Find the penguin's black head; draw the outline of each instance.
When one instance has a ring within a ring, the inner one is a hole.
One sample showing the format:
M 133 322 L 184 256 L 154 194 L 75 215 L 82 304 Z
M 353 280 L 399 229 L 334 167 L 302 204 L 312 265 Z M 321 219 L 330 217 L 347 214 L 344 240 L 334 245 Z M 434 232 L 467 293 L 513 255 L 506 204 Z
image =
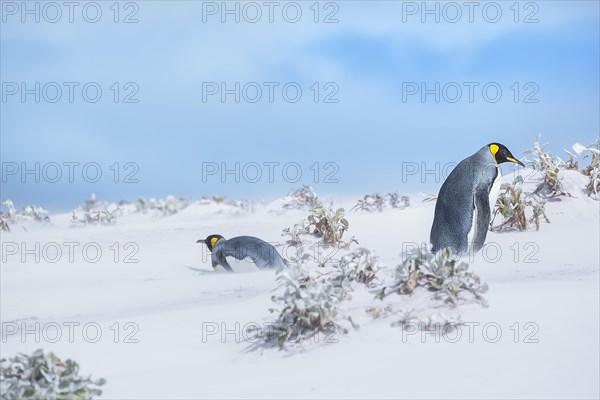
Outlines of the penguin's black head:
M 526 166 L 523 163 L 515 158 L 509 150 L 503 145 L 499 143 L 489 143 L 488 147 L 492 155 L 498 164 L 506 162 L 512 162 L 520 165 L 524 167 Z
M 210 251 L 212 251 L 217 241 L 224 238 L 223 236 L 214 234 L 215 235 L 210 235 L 204 240 L 200 239 L 195 243 L 205 243 L 209 250 Z

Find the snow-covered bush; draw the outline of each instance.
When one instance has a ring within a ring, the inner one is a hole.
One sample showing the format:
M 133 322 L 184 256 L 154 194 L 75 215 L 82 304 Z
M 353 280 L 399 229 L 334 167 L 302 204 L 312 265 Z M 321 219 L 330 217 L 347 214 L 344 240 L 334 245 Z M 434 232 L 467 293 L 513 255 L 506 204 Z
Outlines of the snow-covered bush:
M 458 327 L 464 325 L 460 317 L 461 316 L 453 317 L 447 317 L 440 313 L 435 313 L 423 318 L 415 315 L 410 311 L 402 313 L 400 319 L 392 323 L 391 326 L 413 331 L 414 329 L 438 335 L 442 335 L 445 333 L 450 333 Z
M 546 200 L 536 194 L 523 192 L 523 180 L 521 176 L 517 176 L 512 184 L 502 184 L 502 190 L 497 199 L 490 224 L 490 230 L 501 231 L 516 229 L 523 231 L 528 229 L 529 224 L 535 224 L 538 231 L 542 217 L 547 223 L 551 223 L 545 213 L 545 208 Z M 493 225 L 497 215 L 502 215 L 504 221 L 495 227 Z M 530 211 L 530 217 L 526 216 Z
M 377 305 L 373 305 L 369 306 L 365 309 L 366 313 L 370 315 L 373 319 L 381 319 L 386 318 L 392 315 L 398 314 L 401 310 L 396 310 L 393 304 L 388 304 L 383 307 Z
M 568 154 L 569 158 L 565 163 L 565 168 L 566 170 L 570 170 L 579 171 L 579 163 L 577 159 L 577 154 L 571 152 L 565 149 L 565 152 Z
M 343 235 L 348 229 L 348 222 L 344 215 L 344 209 L 340 208 L 335 211 L 330 207 L 326 208 L 319 206 L 312 209 L 307 217 L 308 223 L 308 229 L 312 231 L 314 235 L 322 239 L 327 244 L 334 244 L 341 243 Z
M 352 207 L 351 211 L 382 212 L 385 208 L 389 207 L 397 209 L 404 209 L 410 206 L 410 198 L 407 196 L 402 196 L 395 192 L 382 195 L 377 193 L 366 195 L 358 201 L 356 205 Z
M 39 206 L 33 205 L 24 206 L 21 215 L 32 218 L 35 222 L 49 222 L 48 211 L 44 208 Z
M 309 215 L 303 220 L 296 224 L 292 227 L 283 229 L 282 236 L 287 236 L 291 237 L 287 241 L 287 245 L 297 246 L 307 242 L 302 236 L 310 236 L 320 241 L 326 245 L 338 245 L 342 247 L 346 247 L 351 243 L 356 241 L 352 238 L 349 242 L 345 242 L 341 239 L 348 228 L 348 222 L 344 215 L 344 209 L 340 208 L 334 211 L 332 208 L 326 208 L 319 206 L 310 210 Z
M 533 159 L 529 161 L 533 168 L 542 172 L 543 178 L 534 191 L 533 194 L 541 194 L 548 197 L 560 196 L 561 195 L 571 196 L 565 189 L 562 181 L 563 179 L 561 171 L 566 169 L 566 163 L 561 159 L 553 155 L 545 150 L 547 144 L 540 145 L 541 135 L 538 135 L 533 144 L 533 149 L 527 150 L 523 153 L 532 155 Z
M 7 221 L 6 222 L 3 215 L 0 211 L 0 231 L 9 232 L 10 232 L 10 228 Z
M 116 223 L 118 216 L 122 215 L 122 208 L 115 203 L 103 202 L 97 200 L 95 195 L 93 193 L 90 198 L 81 205 L 76 208 L 72 213 L 72 218 L 71 223 L 74 225 L 111 225 Z
M 311 233 L 306 220 L 302 220 L 291 227 L 283 229 L 281 236 L 285 237 L 289 237 L 286 241 L 285 245 L 300 248 L 305 244 L 308 244 L 304 238 L 305 235 L 310 235 Z
M 147 213 L 150 211 L 158 211 L 161 215 L 166 216 L 175 214 L 188 207 L 192 202 L 192 200 L 181 197 L 175 197 L 170 195 L 163 199 L 150 198 L 147 202 L 144 198 L 139 198 L 135 203 L 136 211 L 142 213 Z
M 8 199 L 2 203 L 7 209 L 8 211 L 6 215 L 7 220 L 11 220 L 14 222 L 22 221 L 26 220 L 38 222 L 49 222 L 48 211 L 44 208 L 40 206 L 34 205 L 28 205 L 23 207 L 21 211 L 17 210 L 12 200 Z
M 297 260 L 278 272 L 278 293 L 270 298 L 276 305 L 268 311 L 277 315 L 274 322 L 270 323 L 267 332 L 260 331 L 262 343 L 269 345 L 277 344 L 281 350 L 286 344 L 298 344 L 305 343 L 314 338 L 315 342 L 319 341 L 319 334 L 322 334 L 321 338 L 332 337 L 336 334 L 346 334 L 350 328 L 359 328 L 340 308 L 340 304 L 352 298 L 353 283 L 358 282 L 369 286 L 374 280 L 377 267 L 377 258 L 367 249 L 360 249 L 345 255 L 339 263 L 321 264 L 317 265 L 309 254 L 305 254 Z
M 393 286 L 384 288 L 378 297 L 382 298 L 392 293 L 405 294 L 411 294 L 418 288 L 423 288 L 434 293 L 435 298 L 455 306 L 462 300 L 468 300 L 465 295 L 469 295 L 475 301 L 484 306 L 488 305 L 482 295 L 487 291 L 487 284 L 481 282 L 480 277 L 469 271 L 469 264 L 454 257 L 448 249 L 444 249 L 435 254 L 428 248 L 423 247 L 407 256 L 404 262 L 396 268 L 396 282 Z
M 86 211 L 74 210 L 72 214 L 72 218 L 71 223 L 75 225 L 111 225 L 117 223 L 117 216 L 121 210 L 117 208 L 111 210 L 107 209 L 96 211 Z
M 255 212 L 256 206 L 254 202 L 246 200 L 229 200 L 226 204 L 231 207 L 238 210 L 234 212 L 234 214 Z
M 339 304 L 344 301 L 350 299 L 351 282 L 338 267 L 333 266 L 327 271 L 311 267 L 309 262 L 302 260 L 279 271 L 278 279 L 280 292 L 272 297 L 272 301 L 277 305 L 269 311 L 278 315 L 269 330 L 261 338 L 265 344 L 278 344 L 279 348 L 283 348 L 286 343 L 301 343 L 313 338 L 320 333 L 327 335 L 338 333 L 347 333 L 348 326 L 354 326 L 350 318 L 343 315 L 339 308 Z
M 40 399 L 89 399 L 101 395 L 102 391 L 98 388 L 107 382 L 103 379 L 93 380 L 89 377 L 80 377 L 78 363 L 69 359 L 62 361 L 52 353 L 44 354 L 43 350 L 39 349 L 30 355 L 19 354 L 12 358 L 0 360 L 0 390 L 3 400 Z
M 365 248 L 351 249 L 351 245 L 357 242 L 352 238 L 349 242 L 342 241 L 342 235 L 348 228 L 348 222 L 343 216 L 343 209 L 334 210 L 318 207 L 311 210 L 307 218 L 289 228 L 283 230 L 282 236 L 288 236 L 287 244 L 297 248 L 297 257 L 291 257 L 290 265 L 278 272 L 279 293 L 271 298 L 278 306 L 269 311 L 278 314 L 269 334 L 263 337 L 263 342 L 277 342 L 281 348 L 289 341 L 302 342 L 313 337 L 319 333 L 330 335 L 336 333 L 346 333 L 349 327 L 358 327 L 339 308 L 340 303 L 351 299 L 351 292 L 357 284 L 373 287 L 378 280 L 376 274 L 380 268 L 379 261 L 373 252 Z M 322 245 L 335 248 L 336 261 L 331 257 L 325 259 L 306 250 L 321 249 Z
M 335 261 L 332 257 L 340 255 L 345 251 L 348 251 L 352 243 L 357 243 L 355 239 L 351 238 L 347 241 L 341 240 L 348 227 L 348 222 L 344 215 L 344 210 L 340 208 L 334 212 L 332 208 L 324 208 L 320 206 L 312 209 L 307 217 L 289 228 L 282 229 L 282 237 L 289 237 L 286 241 L 285 245 L 296 249 L 296 256 L 287 254 L 291 261 L 298 261 L 312 259 L 320 266 Z M 307 248 L 312 250 L 312 256 L 307 253 Z
M 208 197 L 204 196 L 199 201 L 199 205 L 212 205 L 225 206 L 230 207 L 230 212 L 233 214 L 238 214 L 243 213 L 254 212 L 256 207 L 254 203 L 250 201 L 244 200 L 229 200 L 224 197 L 220 196 L 216 196 Z
M 371 250 L 361 247 L 342 256 L 339 262 L 339 266 L 345 278 L 352 282 L 356 282 L 361 283 L 368 287 L 373 287 L 377 282 L 377 273 L 380 268 L 379 259 Z
M 143 198 L 139 198 L 136 202 L 132 203 L 124 200 L 117 203 L 97 200 L 93 193 L 90 198 L 72 212 L 72 223 L 76 225 L 108 225 L 115 224 L 120 216 L 129 215 L 140 213 L 145 214 L 151 214 L 159 216 L 168 216 L 173 215 L 185 209 L 192 203 L 191 199 L 181 197 L 177 197 L 170 195 L 163 199 L 159 198 L 151 198 L 147 200 Z M 234 204 L 233 202 L 225 202 L 224 198 L 201 198 L 199 204 Z M 235 204 L 239 207 L 243 206 Z
M 600 198 L 600 136 L 598 136 L 595 142 L 588 146 L 584 146 L 580 144 L 573 145 L 573 149 L 579 154 L 583 154 L 583 158 L 591 157 L 590 164 L 581 172 L 585 175 L 590 177 L 586 188 L 590 196 L 597 198 Z
M 412 333 L 423 332 L 440 336 L 453 332 L 460 326 L 465 325 L 462 321 L 460 315 L 447 317 L 441 313 L 435 313 L 424 316 L 417 315 L 413 310 L 405 311 L 401 309 L 396 309 L 392 304 L 388 304 L 384 307 L 376 306 L 367 307 L 366 311 L 373 319 L 383 319 L 395 316 L 401 317 L 390 324 L 393 327 L 399 327 Z
M 7 218 L 11 219 L 16 217 L 20 214 L 14 205 L 13 201 L 9 199 L 1 203 L 6 207 L 7 211 L 6 216 L 7 214 Z
M 292 191 L 284 198 L 283 208 L 292 210 L 299 209 L 299 210 L 312 209 L 321 206 L 321 204 L 314 189 L 309 185 L 304 185 L 303 187 Z
M 2 203 L 6 208 L 6 214 L 0 212 L 0 228 L 4 231 L 10 231 L 8 224 L 9 222 L 14 224 L 30 222 L 43 223 L 51 222 L 48 216 L 48 211 L 43 207 L 35 205 L 28 205 L 23 207 L 21 211 L 16 208 L 12 200 L 8 199 Z
M 133 213 L 153 214 L 161 216 L 168 216 L 173 215 L 182 211 L 194 203 L 193 199 L 169 195 L 165 198 L 151 198 L 147 200 L 143 198 L 139 198 L 135 203 L 135 209 L 131 210 L 124 208 L 124 214 Z M 213 196 L 209 197 L 205 196 L 196 201 L 199 205 L 206 206 L 214 205 L 231 207 L 232 213 L 247 212 L 251 212 L 256 208 L 253 202 L 242 200 L 229 200 L 221 196 Z M 126 202 L 120 202 L 119 205 L 122 209 Z
M 419 193 L 420 196 L 423 197 L 422 202 L 431 202 L 436 201 L 438 196 L 436 194 L 430 193 Z

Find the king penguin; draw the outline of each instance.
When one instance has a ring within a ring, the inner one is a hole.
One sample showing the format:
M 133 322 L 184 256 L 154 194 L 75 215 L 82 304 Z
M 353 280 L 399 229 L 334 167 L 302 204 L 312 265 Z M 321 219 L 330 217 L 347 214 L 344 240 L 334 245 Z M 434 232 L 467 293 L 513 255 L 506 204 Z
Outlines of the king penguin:
M 232 238 L 228 240 L 222 236 L 214 234 L 209 236 L 204 240 L 200 239 L 195 243 L 205 243 L 211 253 L 212 266 L 216 271 L 220 267 L 230 272 L 233 272 L 232 263 L 237 269 L 240 267 L 244 269 L 248 268 L 248 263 L 260 269 L 285 267 L 286 263 L 274 246 L 258 238 L 250 236 L 241 236 Z
M 504 145 L 497 143 L 490 143 L 458 164 L 443 183 L 438 195 L 430 238 L 434 253 L 444 248 L 449 248 L 455 254 L 460 256 L 472 252 L 478 252 L 484 245 L 491 218 L 491 213 L 495 206 L 501 183 L 501 175 L 499 164 L 506 162 L 511 162 L 524 166 L 522 162 L 514 158 L 510 151 Z

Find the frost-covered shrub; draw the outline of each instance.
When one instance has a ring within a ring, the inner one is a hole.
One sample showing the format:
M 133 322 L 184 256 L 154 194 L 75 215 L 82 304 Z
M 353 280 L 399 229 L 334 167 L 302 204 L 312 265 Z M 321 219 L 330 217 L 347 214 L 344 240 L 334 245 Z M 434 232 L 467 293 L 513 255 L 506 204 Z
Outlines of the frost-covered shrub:
M 454 257 L 448 249 L 441 250 L 436 255 L 428 248 L 421 248 L 417 251 L 408 255 L 403 263 L 396 268 L 396 283 L 392 286 L 383 290 L 378 296 L 382 298 L 392 293 L 405 294 L 411 294 L 418 288 L 423 288 L 434 293 L 435 298 L 449 304 L 456 305 L 462 300 L 468 300 L 465 295 L 469 295 L 475 301 L 484 306 L 488 305 L 482 295 L 488 290 L 487 284 L 481 282 L 480 277 L 469 271 L 469 264 Z
M 586 188 L 590 196 L 600 198 L 600 136 L 598 136 L 595 142 L 588 146 L 584 146 L 580 144 L 575 144 L 573 147 L 578 154 L 583 154 L 583 158 L 591 157 L 590 164 L 581 172 L 585 175 L 590 177 Z
M 135 208 L 131 213 L 150 213 L 157 214 L 161 216 L 168 216 L 173 215 L 182 211 L 194 203 L 193 199 L 169 195 L 165 198 L 151 198 L 147 200 L 140 198 L 135 202 Z M 254 211 L 254 203 L 247 201 L 233 200 L 229 200 L 221 196 L 213 196 L 209 197 L 205 196 L 198 200 L 198 204 L 203 206 L 212 205 L 225 206 L 230 207 L 237 212 L 249 212 Z M 122 206 L 124 202 L 122 202 L 118 205 Z
M 8 199 L 2 203 L 6 207 L 8 211 L 6 215 L 7 219 L 15 221 L 22 220 L 31 220 L 37 222 L 47 222 L 49 221 L 47 209 L 40 206 L 34 205 L 28 205 L 23 207 L 21 211 L 17 210 L 12 200 Z
M 499 194 L 492 217 L 490 224 L 490 229 L 496 231 L 503 231 L 517 228 L 516 229 L 523 231 L 528 229 L 529 224 L 535 224 L 538 231 L 542 217 L 547 223 L 551 223 L 545 213 L 545 208 L 546 200 L 536 194 L 523 192 L 523 180 L 521 176 L 517 176 L 512 184 L 502 184 L 503 191 Z M 493 226 L 495 220 L 498 215 L 502 215 L 504 221 L 497 226 Z M 530 211 L 530 217 L 526 216 Z
M 338 245 L 342 247 L 346 247 L 351 243 L 356 241 L 352 238 L 348 243 L 342 241 L 342 237 L 349 227 L 348 222 L 344 215 L 344 209 L 340 208 L 335 211 L 330 208 L 326 208 L 320 206 L 311 209 L 307 218 L 294 225 L 293 227 L 283 229 L 282 236 L 290 236 L 286 244 L 296 246 L 308 243 L 304 237 L 307 236 L 317 239 L 326 245 Z
M 283 208 L 292 210 L 298 209 L 302 210 L 307 209 L 312 209 L 321 206 L 316 193 L 313 188 L 309 185 L 304 185 L 303 187 L 289 192 L 287 196 L 283 199 L 284 201 Z
M 170 195 L 163 199 L 150 198 L 147 202 L 144 198 L 140 198 L 135 202 L 136 212 L 147 213 L 150 211 L 157 211 L 164 216 L 172 215 L 177 213 L 188 207 L 193 202 L 189 199 Z
M 566 168 L 566 163 L 561 159 L 553 155 L 545 150 L 547 144 L 540 145 L 541 134 L 539 135 L 533 143 L 533 149 L 526 150 L 525 154 L 533 155 L 533 159 L 529 161 L 533 168 L 542 172 L 543 178 L 534 191 L 533 194 L 540 194 L 551 197 L 563 195 L 571 196 L 565 189 L 563 185 L 561 171 Z
M 33 205 L 29 205 L 24 207 L 21 213 L 22 216 L 33 218 L 32 219 L 37 222 L 49 222 L 48 211 L 44 208 L 39 206 Z
M 437 200 L 437 195 L 432 193 L 420 193 L 420 197 L 421 195 L 423 197 L 422 202 L 432 202 Z
M 10 228 L 7 221 L 4 218 L 4 216 L 1 211 L 0 214 L 0 231 L 9 232 L 10 232 Z
M 306 220 L 303 220 L 298 223 L 294 224 L 291 228 L 283 228 L 281 236 L 286 237 L 286 236 L 290 237 L 286 240 L 286 245 L 296 247 L 301 247 L 305 244 L 308 244 L 304 238 L 305 235 L 310 235 L 311 233 Z
M 241 211 L 238 212 L 254 212 L 256 208 L 256 206 L 254 202 L 246 200 L 229 200 L 226 204 Z
M 377 273 L 380 268 L 379 259 L 372 251 L 361 247 L 342 256 L 339 262 L 339 266 L 344 275 L 349 281 L 361 283 L 369 287 L 373 287 L 377 282 Z
M 321 207 L 311 210 L 307 217 L 289 228 L 282 229 L 282 236 L 287 238 L 285 245 L 290 247 L 295 248 L 296 255 L 291 254 L 288 248 L 287 257 L 292 261 L 299 261 L 312 260 L 322 267 L 327 263 L 338 262 L 333 257 L 341 257 L 345 251 L 349 251 L 350 245 L 358 242 L 353 238 L 347 241 L 342 241 L 342 236 L 348 228 L 348 222 L 343 216 L 343 209 L 339 209 L 334 212 L 331 208 L 324 208 Z
M 373 305 L 369 306 L 365 309 L 366 313 L 370 315 L 373 319 L 379 319 L 386 318 L 392 315 L 399 313 L 401 311 L 395 309 L 394 305 L 388 303 L 385 307 L 377 306 Z
M 456 329 L 459 326 L 464 325 L 460 316 L 454 317 L 447 317 L 439 313 L 435 313 L 423 318 L 415 315 L 410 311 L 403 312 L 400 319 L 392 323 L 391 326 L 395 327 L 399 327 L 405 330 L 416 331 L 422 331 L 439 335 L 443 335 L 445 333 L 449 333 Z
M 280 270 L 278 278 L 280 292 L 272 297 L 272 301 L 277 305 L 269 311 L 278 315 L 263 338 L 264 343 L 271 344 L 277 343 L 281 349 L 287 343 L 302 343 L 320 333 L 327 335 L 337 333 L 347 333 L 347 323 L 353 326 L 351 319 L 343 315 L 339 308 L 341 302 L 350 299 L 351 283 L 339 268 L 333 267 L 326 273 L 311 267 L 307 261 L 300 261 Z
M 296 248 L 296 256 L 290 255 L 288 251 L 288 257 L 293 261 L 305 260 L 311 258 L 317 262 L 320 266 L 333 261 L 333 256 L 341 256 L 340 252 L 347 251 L 352 243 L 357 243 L 355 239 L 351 238 L 347 241 L 341 240 L 348 227 L 348 222 L 344 216 L 344 209 L 339 209 L 334 211 L 330 208 L 317 207 L 311 210 L 306 218 L 297 223 L 290 228 L 286 228 L 282 230 L 282 236 L 287 237 L 285 245 Z M 307 248 L 312 250 L 312 256 L 307 253 Z
M 389 193 L 387 194 L 389 203 L 392 208 L 401 209 L 402 209 L 406 208 L 410 206 L 410 199 L 409 197 L 404 195 L 400 195 L 397 193 Z
M 94 193 L 84 203 L 73 210 L 71 222 L 74 225 L 111 225 L 117 223 L 117 217 L 123 214 L 122 208 L 118 204 L 102 201 L 98 201 Z
M 566 170 L 570 170 L 579 171 L 579 163 L 577 159 L 577 154 L 575 154 L 565 149 L 565 152 L 568 154 L 569 158 L 565 163 L 565 168 Z
M 395 308 L 391 303 L 384 307 L 374 306 L 369 307 L 365 310 L 373 319 L 383 319 L 393 316 L 400 315 L 399 319 L 391 323 L 391 327 L 399 327 L 412 333 L 423 332 L 430 334 L 441 335 L 452 332 L 460 326 L 464 325 L 460 316 L 461 315 L 448 317 L 440 313 L 436 313 L 425 316 L 418 316 L 413 310 L 405 311 Z
M 216 205 L 221 206 L 230 207 L 229 211 L 235 215 L 244 213 L 255 212 L 255 205 L 253 202 L 245 200 L 229 200 L 224 197 L 220 196 L 216 196 L 208 197 L 204 196 L 199 201 L 199 205 Z
M 320 207 L 313 208 L 307 218 L 308 222 L 308 229 L 313 230 L 313 234 L 320 238 L 327 244 L 332 244 L 341 243 L 343 235 L 348 229 L 348 222 L 344 215 L 344 209 L 340 208 L 335 211 L 331 208 Z
M 102 201 L 97 200 L 93 193 L 92 196 L 76 209 L 72 212 L 72 224 L 77 225 L 111 225 L 116 223 L 119 217 L 126 215 L 139 214 L 150 214 L 160 216 L 168 216 L 173 215 L 187 208 L 193 201 L 187 198 L 177 197 L 170 195 L 165 198 L 151 198 L 148 200 L 140 198 L 133 203 L 123 200 L 118 203 Z M 229 204 L 239 207 L 246 206 L 233 202 L 228 202 L 223 198 L 201 198 L 200 204 Z
M 3 231 L 9 231 L 8 222 L 16 224 L 19 223 L 30 222 L 45 223 L 50 222 L 47 209 L 36 205 L 29 205 L 25 206 L 19 211 L 14 205 L 13 200 L 8 199 L 2 203 L 6 208 L 6 214 L 0 212 L 1 218 L 4 223 L 0 225 Z
M 410 206 L 410 198 L 407 196 L 402 196 L 397 193 L 388 193 L 384 195 L 373 193 L 375 194 L 366 195 L 358 201 L 356 205 L 352 207 L 351 211 L 382 212 L 385 208 L 389 207 L 397 209 L 404 209 Z
M 116 223 L 118 216 L 122 215 L 122 208 L 115 203 L 103 202 L 97 200 L 95 195 L 93 193 L 90 198 L 72 212 L 72 216 L 71 223 L 74 225 L 111 225 Z
M 347 326 L 357 327 L 339 308 L 340 303 L 350 299 L 354 284 L 362 284 L 368 287 L 374 286 L 377 280 L 377 272 L 380 268 L 378 258 L 366 248 L 350 249 L 351 244 L 356 242 L 353 238 L 348 242 L 342 241 L 342 235 L 348 227 L 348 221 L 343 218 L 343 209 L 335 211 L 320 207 L 311 210 L 309 216 L 292 227 L 283 230 L 282 236 L 288 236 L 287 244 L 297 247 L 297 257 L 292 257 L 288 267 L 279 271 L 279 293 L 271 298 L 278 306 L 270 310 L 278 315 L 270 333 L 263 338 L 266 342 L 277 342 L 281 348 L 289 341 L 302 342 L 319 334 L 347 333 Z M 323 259 L 318 255 L 308 253 L 307 249 L 320 249 L 319 245 L 334 246 L 337 260 L 332 257 Z
M 97 211 L 88 211 L 74 210 L 72 214 L 72 218 L 71 223 L 74 225 L 111 225 L 117 223 L 117 217 L 120 212 L 120 208 L 116 208 L 111 210 L 105 209 Z
M 102 391 L 98 388 L 107 382 L 103 379 L 93 380 L 89 377 L 80 377 L 79 372 L 79 364 L 71 360 L 62 361 L 52 353 L 44 354 L 43 350 L 38 349 L 31 355 L 19 354 L 12 358 L 0 360 L 0 390 L 3 400 L 40 399 L 89 399 L 101 395 Z
M 8 219 L 15 218 L 19 213 L 15 206 L 14 205 L 13 201 L 9 199 L 1 203 L 6 207 L 7 211 L 6 215 Z

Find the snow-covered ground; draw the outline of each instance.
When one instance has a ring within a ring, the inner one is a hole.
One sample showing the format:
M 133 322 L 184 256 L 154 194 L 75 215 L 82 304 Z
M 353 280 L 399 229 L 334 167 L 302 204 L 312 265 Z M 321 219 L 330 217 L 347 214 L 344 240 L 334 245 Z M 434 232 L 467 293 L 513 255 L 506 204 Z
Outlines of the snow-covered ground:
M 0 356 L 6 357 L 40 348 L 80 362 L 83 373 L 108 379 L 101 398 L 178 398 L 223 397 L 278 398 L 282 397 L 391 398 L 471 397 L 475 398 L 599 398 L 599 338 L 600 203 L 582 193 L 587 178 L 576 172 L 566 171 L 565 183 L 574 197 L 562 197 L 545 205 L 551 224 L 543 223 L 538 231 L 489 233 L 485 251 L 472 260 L 470 268 L 489 284 L 488 309 L 472 303 L 453 309 L 417 296 L 390 295 L 382 302 L 366 289 L 357 287 L 345 309 L 361 327 L 348 333 L 319 338 L 317 343 L 282 351 L 254 346 L 246 340 L 244 326 L 273 321 L 271 297 L 276 286 L 274 271 L 230 273 L 213 273 L 206 249 L 195 241 L 216 232 L 226 237 L 251 234 L 272 242 L 284 242 L 280 231 L 304 218 L 306 211 L 268 212 L 273 206 L 261 206 L 254 212 L 235 215 L 225 206 L 192 205 L 177 214 L 162 218 L 140 214 L 121 217 L 115 226 L 70 228 L 70 214 L 51 216 L 51 225 L 11 226 L 11 233 L 2 233 L 1 302 L 2 339 Z M 347 237 L 355 236 L 361 245 L 374 251 L 391 271 L 400 261 L 403 248 L 428 241 L 435 203 L 419 203 L 415 197 L 410 208 L 379 213 L 346 213 L 351 226 Z M 399 316 L 375 319 L 365 311 L 366 307 L 391 305 L 406 310 L 460 316 L 467 325 L 438 341 L 430 334 L 405 332 L 391 325 Z M 35 245 L 40 246 L 41 260 L 35 261 Z M 52 264 L 58 247 L 63 254 Z

